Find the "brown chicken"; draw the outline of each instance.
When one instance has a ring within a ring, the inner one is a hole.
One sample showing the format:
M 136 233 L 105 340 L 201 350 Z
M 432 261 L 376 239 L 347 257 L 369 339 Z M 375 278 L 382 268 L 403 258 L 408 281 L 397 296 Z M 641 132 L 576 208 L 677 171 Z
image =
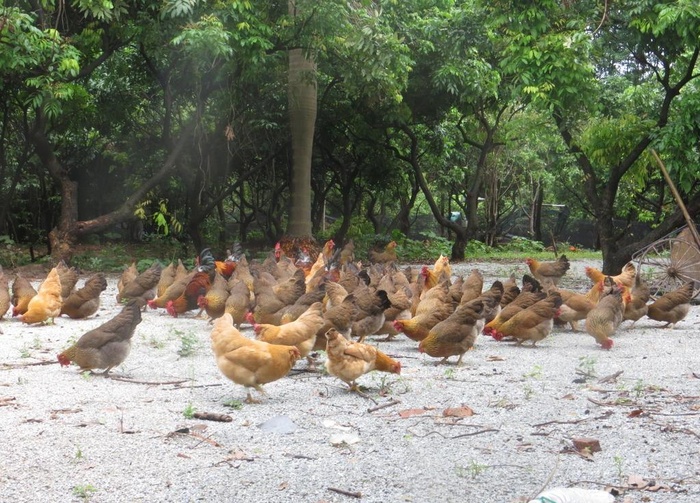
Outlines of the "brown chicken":
M 13 317 L 26 313 L 29 302 L 37 293 L 36 289 L 31 284 L 29 280 L 18 274 L 15 279 L 12 285 L 11 300 L 13 306 L 12 315 Z
M 529 258 L 525 261 L 531 272 L 536 279 L 543 283 L 550 282 L 554 285 L 557 285 L 561 279 L 570 268 L 570 263 L 565 255 L 561 255 L 556 261 L 545 262 L 541 262 L 533 258 Z
M 284 305 L 290 305 L 295 303 L 297 299 L 303 295 L 306 291 L 305 277 L 303 275 L 303 271 L 297 270 L 291 277 L 272 286 L 272 291 L 275 297 Z
M 136 276 L 133 280 L 126 284 L 117 295 L 117 302 L 122 302 L 137 298 L 141 298 L 146 302 L 155 298 L 156 294 L 156 288 L 160 279 L 162 269 L 160 264 L 156 260 L 148 269 Z
M 240 327 L 243 322 L 246 321 L 246 317 L 251 305 L 251 293 L 246 284 L 243 280 L 238 278 L 235 274 L 228 280 L 229 291 L 229 295 L 226 301 L 225 308 L 225 312 L 232 316 L 233 322 L 236 327 Z
M 425 280 L 424 285 L 424 292 L 432 288 L 442 282 L 449 282 L 449 278 L 448 273 L 446 269 L 441 269 L 437 272 L 425 266 L 421 269 L 421 274 Z
M 449 357 L 458 355 L 457 366 L 461 365 L 462 358 L 466 352 L 472 349 L 480 331 L 477 327 L 478 320 L 483 318 L 484 306 L 483 302 L 479 300 L 473 300 L 460 306 L 446 319 L 435 325 L 429 332 L 427 337 L 419 343 L 419 352 L 443 359 L 438 363 L 446 363 Z
M 217 365 L 222 374 L 232 381 L 248 388 L 254 388 L 261 393 L 265 394 L 262 385 L 278 380 L 287 375 L 300 356 L 299 350 L 292 346 L 277 345 L 244 337 L 233 325 L 233 321 L 230 314 L 226 313 L 216 320 L 211 335 L 211 346 L 215 356 Z M 257 403 L 248 389 L 246 402 L 251 403 Z
M 58 360 L 61 366 L 68 366 L 72 362 L 80 367 L 79 371 L 98 369 L 105 369 L 102 375 L 107 375 L 111 369 L 124 362 L 131 349 L 131 340 L 137 325 L 141 322 L 141 309 L 143 305 L 143 300 L 139 298 L 134 298 L 127 303 L 117 315 L 105 323 L 82 335 L 76 343 L 58 355 Z
M 414 316 L 407 320 L 396 320 L 393 325 L 397 331 L 402 332 L 411 339 L 418 342 L 425 338 L 434 326 L 448 317 L 453 311 L 452 305 L 448 298 L 448 291 L 447 283 L 441 283 L 426 292 L 425 296 L 419 302 Z
M 117 290 L 120 295 L 125 285 L 129 284 L 132 281 L 139 275 L 138 270 L 136 266 L 136 262 L 132 262 L 129 266 L 124 269 L 119 279 L 117 285 Z
M 323 248 L 317 257 L 315 261 L 309 270 L 305 275 L 307 285 L 316 275 L 317 272 L 325 268 L 331 261 L 334 253 L 335 245 L 333 239 L 326 241 Z
M 675 329 L 675 324 L 684 319 L 688 314 L 690 307 L 690 301 L 693 297 L 694 290 L 692 282 L 688 282 L 679 288 L 663 295 L 649 305 L 647 315 L 650 319 L 666 323 L 663 328 L 670 327 Z
M 367 336 L 375 334 L 382 326 L 385 320 L 385 316 L 384 311 L 392 305 L 385 290 L 375 290 L 366 286 L 356 288 L 353 292 L 352 296 L 354 297 L 357 308 L 356 316 L 351 325 L 351 336 L 359 338 L 359 342 L 363 342 Z
M 569 323 L 573 331 L 578 331 L 578 321 L 585 320 L 588 314 L 597 304 L 599 299 L 610 292 L 613 284 L 611 280 L 606 281 L 602 280 L 597 283 L 584 294 L 569 290 L 552 287 L 552 291 L 556 291 L 560 293 L 563 302 L 556 320 L 562 323 Z
M 10 308 L 11 298 L 9 288 L 9 280 L 0 266 L 0 318 L 1 320 Z
M 61 309 L 61 315 L 65 314 L 71 318 L 76 319 L 81 319 L 86 318 L 96 313 L 100 306 L 100 295 L 107 287 L 107 281 L 104 274 L 100 272 L 93 275 L 88 278 L 82 288 L 75 290 L 63 301 Z
M 164 269 L 161 272 L 160 278 L 156 287 L 156 299 L 162 297 L 170 286 L 177 282 L 182 282 L 190 274 L 180 258 L 179 258 L 176 266 L 174 262 L 172 262 Z
M 533 292 L 523 291 L 511 302 L 501 309 L 500 313 L 492 320 L 486 324 L 483 330 L 484 335 L 498 336 L 501 325 L 505 323 L 516 314 L 524 309 L 545 298 L 546 294 L 542 292 Z
M 217 271 L 210 289 L 204 295 L 199 297 L 197 301 L 199 307 L 207 313 L 210 322 L 219 317 L 225 312 L 227 300 L 229 296 L 229 287 L 226 279 Z
M 19 320 L 27 324 L 44 323 L 50 320 L 53 322 L 55 318 L 60 315 L 62 302 L 60 278 L 57 268 L 52 268 L 47 277 L 39 287 L 36 295 L 30 299 L 25 313 L 19 316 Z
M 411 302 L 406 292 L 407 288 L 404 287 L 388 295 L 391 306 L 384 311 L 385 319 L 383 326 L 375 333 L 378 335 L 386 335 L 386 341 L 390 341 L 400 333 L 394 326 L 394 321 L 401 320 L 406 320 L 411 318 L 410 308 Z
M 214 259 L 210 249 L 206 248 L 200 254 L 198 258 L 199 265 L 191 279 L 180 296 L 167 302 L 165 307 L 167 312 L 174 317 L 197 308 L 199 298 L 206 295 L 211 287 L 216 272 Z
M 264 282 L 259 277 L 254 283 L 254 298 L 253 319 L 258 323 L 279 324 L 282 314 L 281 310 L 290 305 L 294 304 L 306 291 L 306 286 L 303 271 L 297 270 L 293 276 L 283 281 L 272 286 Z
M 332 328 L 325 333 L 327 344 L 326 348 L 327 358 L 325 365 L 328 372 L 342 380 L 354 391 L 359 391 L 356 381 L 359 377 L 374 370 L 397 374 L 401 373 L 401 364 L 373 346 L 366 344 L 347 340 L 336 330 Z
M 586 318 L 585 325 L 586 330 L 603 348 L 608 350 L 612 348 L 613 344 L 611 337 L 617 329 L 622 321 L 625 307 L 625 302 L 622 289 L 614 283 L 609 294 L 602 297 L 597 304 L 588 314 Z M 612 284 L 612 279 L 607 279 L 603 281 L 608 281 Z
M 460 304 L 468 302 L 477 298 L 482 294 L 484 282 L 482 273 L 477 269 L 472 269 L 471 274 L 464 279 L 462 290 L 462 294 L 460 300 Z
M 255 324 L 253 327 L 257 339 L 263 341 L 273 344 L 277 344 L 289 346 L 295 346 L 299 350 L 301 357 L 307 357 L 313 348 L 316 341 L 317 333 L 324 324 L 324 320 L 322 314 L 322 302 L 316 302 L 310 306 L 295 320 L 289 323 L 279 326 L 264 324 Z
M 354 253 L 355 247 L 353 239 L 349 239 L 349 240 L 343 247 L 340 252 L 338 260 L 340 266 L 343 266 L 347 264 L 355 261 L 355 255 Z
M 632 328 L 637 321 L 648 313 L 648 302 L 650 298 L 650 286 L 640 277 L 642 276 L 636 273 L 634 284 L 630 291 L 630 300 L 625 307 L 625 310 L 623 314 L 623 320 L 632 320 L 632 323 L 629 328 Z
M 162 294 L 151 300 L 147 300 L 147 306 L 153 309 L 165 308 L 169 302 L 178 298 L 184 293 L 185 289 L 196 273 L 198 271 L 191 271 L 185 276 L 175 280 L 170 286 L 168 286 Z
M 635 266 L 632 262 L 628 262 L 623 268 L 620 274 L 611 277 L 615 283 L 621 284 L 629 288 L 632 288 L 634 284 L 636 275 L 636 270 Z M 595 285 L 604 279 L 606 275 L 596 268 L 590 266 L 585 268 L 585 274 Z
M 225 260 L 221 261 L 215 261 L 215 268 L 217 272 L 227 280 L 233 275 L 240 259 L 243 255 L 243 249 L 240 243 L 237 242 L 233 244 L 232 249 L 227 251 L 228 254 Z
M 515 275 L 513 272 L 508 279 L 503 282 L 504 292 L 500 304 L 502 308 L 509 304 L 511 302 L 519 295 L 521 291 L 517 284 Z
M 66 299 L 73 290 L 79 278 L 78 271 L 73 267 L 69 267 L 62 259 L 56 267 L 61 285 L 61 298 Z
M 359 310 L 355 302 L 355 298 L 353 294 L 346 294 L 339 302 L 336 300 L 328 304 L 323 316 L 329 326 L 334 328 L 346 337 L 350 337 L 353 322 L 357 316 Z M 326 291 L 334 285 L 334 283 L 329 283 L 326 288 Z M 334 286 L 333 291 L 338 290 Z
M 232 281 L 239 280 L 243 282 L 248 288 L 251 293 L 254 287 L 254 279 L 252 274 L 247 260 L 245 256 L 241 256 L 238 262 L 236 269 L 229 280 L 229 284 Z
M 562 299 L 558 292 L 552 292 L 543 299 L 518 312 L 507 321 L 500 326 L 497 332 L 493 333 L 493 337 L 497 340 L 501 340 L 505 336 L 510 336 L 516 339 L 518 346 L 527 340 L 531 340 L 534 347 L 537 342 L 543 339 L 552 332 L 553 324 L 553 319 L 557 314 L 562 303 Z
M 389 263 L 398 261 L 398 257 L 396 251 L 397 243 L 393 240 L 387 244 L 382 252 L 379 252 L 372 250 L 369 251 L 369 261 L 374 264 L 381 263 Z
M 477 324 L 478 331 L 481 332 L 485 324 L 496 318 L 502 310 L 500 302 L 502 298 L 504 291 L 502 282 L 496 279 L 489 290 L 485 291 L 476 299 L 483 303 L 483 315 Z

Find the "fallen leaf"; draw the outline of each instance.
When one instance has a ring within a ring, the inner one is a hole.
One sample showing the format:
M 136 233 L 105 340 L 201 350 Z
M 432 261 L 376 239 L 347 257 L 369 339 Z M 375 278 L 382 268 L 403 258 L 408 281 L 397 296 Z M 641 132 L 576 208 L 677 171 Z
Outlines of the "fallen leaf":
M 646 488 L 649 484 L 644 478 L 638 475 L 629 475 L 628 477 L 627 484 L 629 487 L 637 489 L 642 489 Z
M 428 411 L 424 408 L 421 409 L 408 409 L 400 411 L 398 413 L 401 418 L 407 418 L 418 415 L 421 415 Z
M 288 482 L 283 482 L 278 486 L 278 490 L 280 490 L 280 491 L 288 489 Z
M 573 400 L 577 397 L 572 393 L 570 393 L 561 397 L 563 399 L 569 400 Z
M 633 418 L 638 417 L 644 413 L 645 412 L 641 409 L 635 409 L 629 413 L 627 417 L 629 418 Z
M 584 454 L 586 453 L 591 454 L 595 452 L 601 452 L 602 450 L 598 439 L 583 437 L 571 439 L 575 449 L 580 453 Z
M 645 489 L 652 492 L 665 491 L 672 491 L 671 487 L 668 486 L 664 484 L 660 484 L 655 482 L 656 481 L 652 481 L 650 485 Z
M 486 360 L 489 361 L 503 361 L 507 360 L 503 357 L 494 355 L 489 355 L 491 356 L 487 356 Z
M 461 406 L 463 407 L 448 408 L 443 411 L 443 416 L 448 417 L 470 417 L 474 415 L 474 411 L 470 407 L 466 406 Z

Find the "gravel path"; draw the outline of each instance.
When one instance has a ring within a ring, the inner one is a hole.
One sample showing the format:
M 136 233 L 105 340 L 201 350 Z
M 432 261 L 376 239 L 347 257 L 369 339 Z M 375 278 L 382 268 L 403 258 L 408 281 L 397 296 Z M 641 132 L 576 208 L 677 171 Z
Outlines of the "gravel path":
M 209 347 L 210 324 L 191 315 L 175 319 L 160 311 L 148 311 L 136 331 L 131 355 L 116 371 L 128 381 L 77 374 L 76 367 L 59 368 L 54 356 L 72 340 L 117 314 L 115 277 L 110 279 L 99 314 L 87 320 L 58 319 L 53 326 L 25 326 L 13 319 L 0 322 L 0 474 L 0 502 L 63 501 L 120 502 L 149 501 L 319 502 L 401 502 L 526 501 L 545 488 L 568 485 L 595 489 L 639 483 L 650 485 L 646 490 L 628 489 L 615 501 L 669 503 L 700 502 L 700 307 L 695 306 L 675 330 L 659 330 L 658 323 L 642 318 L 631 331 L 623 324 L 612 351 L 601 350 L 589 335 L 562 330 L 552 334 L 533 349 L 481 337 L 462 365 L 435 365 L 436 360 L 417 352 L 417 344 L 400 335 L 395 342 L 372 341 L 403 364 L 401 376 L 373 373 L 360 378 L 369 398 L 348 392 L 342 382 L 323 373 L 309 372 L 301 360 L 288 378 L 266 385 L 268 396 L 261 405 L 242 404 L 246 391 L 220 375 Z M 526 266 L 518 264 L 453 264 L 453 272 L 464 275 L 475 266 L 484 272 L 486 284 L 515 270 L 521 276 Z M 576 453 L 573 438 L 590 438 L 599 441 L 600 452 Z M 229 414 L 231 422 L 214 422 L 185 417 L 189 411 Z M 583 265 L 574 263 L 567 283 L 584 287 Z

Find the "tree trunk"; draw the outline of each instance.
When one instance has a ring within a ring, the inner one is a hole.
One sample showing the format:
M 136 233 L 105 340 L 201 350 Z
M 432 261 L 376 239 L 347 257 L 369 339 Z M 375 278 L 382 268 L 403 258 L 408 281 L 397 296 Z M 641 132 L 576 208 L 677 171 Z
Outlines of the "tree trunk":
M 311 170 L 314 132 L 317 110 L 316 66 L 314 60 L 304 54 L 303 48 L 296 48 L 289 51 L 288 100 L 292 148 L 292 168 L 289 219 L 287 229 L 287 235 L 295 237 L 310 236 L 312 231 L 311 214 Z M 289 0 L 288 6 L 290 15 L 294 17 L 298 16 L 296 1 Z
M 49 240 L 52 258 L 56 261 L 64 260 L 69 263 L 79 239 L 83 236 L 102 231 L 133 218 L 136 204 L 141 201 L 150 190 L 156 186 L 172 172 L 185 145 L 190 138 L 195 125 L 193 120 L 181 132 L 180 138 L 168 156 L 160 170 L 147 180 L 117 208 L 111 212 L 90 220 L 80 221 L 78 213 L 78 183 L 70 179 L 69 173 L 55 156 L 54 150 L 46 134 L 43 121 L 40 117 L 32 134 L 31 139 L 38 157 L 60 187 L 61 199 L 61 212 L 57 226 L 49 232 Z

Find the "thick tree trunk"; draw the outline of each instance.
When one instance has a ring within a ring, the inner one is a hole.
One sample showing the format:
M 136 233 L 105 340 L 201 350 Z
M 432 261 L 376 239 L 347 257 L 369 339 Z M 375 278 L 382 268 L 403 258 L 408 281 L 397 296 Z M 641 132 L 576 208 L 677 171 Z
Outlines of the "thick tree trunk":
M 287 235 L 295 237 L 310 236 L 312 231 L 311 214 L 311 170 L 314 132 L 317 110 L 316 66 L 314 61 L 305 55 L 301 47 L 289 50 L 288 101 L 292 146 L 292 168 L 289 219 L 287 229 Z M 290 14 L 295 18 L 298 14 L 295 1 L 290 0 L 288 4 Z
M 103 231 L 115 225 L 134 218 L 134 211 L 136 204 L 142 200 L 147 193 L 169 175 L 176 165 L 176 161 L 180 156 L 183 148 L 190 138 L 195 125 L 194 121 L 184 128 L 178 141 L 159 171 L 143 183 L 139 187 L 124 203 L 113 211 L 90 220 L 80 221 L 78 213 L 78 183 L 70 178 L 69 173 L 55 156 L 53 147 L 49 141 L 40 119 L 32 135 L 32 142 L 38 156 L 46 168 L 60 187 L 61 199 L 61 213 L 57 226 L 49 232 L 49 240 L 52 258 L 56 261 L 64 260 L 69 263 L 79 239 L 83 236 Z

